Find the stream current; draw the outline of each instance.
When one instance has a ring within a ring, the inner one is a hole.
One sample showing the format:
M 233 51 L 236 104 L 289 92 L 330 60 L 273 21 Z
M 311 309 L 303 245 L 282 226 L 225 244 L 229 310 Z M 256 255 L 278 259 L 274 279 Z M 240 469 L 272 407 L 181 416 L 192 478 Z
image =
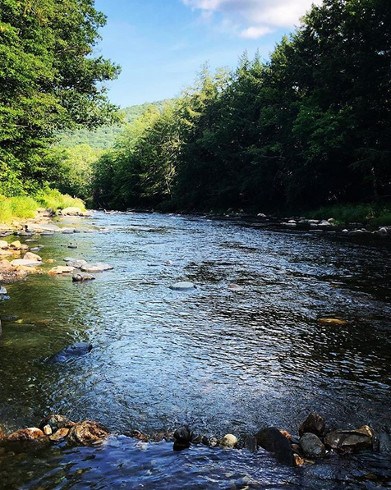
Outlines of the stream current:
M 49 412 L 61 413 L 74 420 L 95 419 L 117 434 L 135 428 L 150 434 L 188 423 L 195 432 L 220 437 L 229 432 L 241 437 L 272 425 L 297 433 L 298 426 L 311 410 L 323 414 L 329 427 L 354 428 L 368 423 L 381 435 L 380 452 L 365 452 L 343 458 L 336 456 L 303 468 L 284 468 L 269 453 L 196 446 L 181 452 L 173 452 L 171 442 L 144 443 L 128 437 L 116 435 L 100 448 L 52 448 L 32 454 L 0 455 L 0 488 L 165 488 L 169 489 L 322 488 L 366 488 L 391 487 L 390 304 L 391 251 L 389 241 L 378 237 L 362 240 L 333 233 L 263 230 L 241 221 L 153 214 L 96 214 L 90 219 L 76 219 L 80 234 L 32 237 L 29 247 L 42 246 L 38 254 L 61 265 L 66 256 L 114 265 L 113 270 L 97 274 L 94 281 L 73 284 L 69 276 L 34 275 L 21 282 L 6 285 L 10 299 L 0 303 L 3 333 L 0 339 L 0 422 L 8 431 L 35 425 Z M 90 341 L 94 347 L 90 353 L 65 364 L 46 364 L 43 359 L 75 341 Z M 178 281 L 191 281 L 197 287 L 189 291 L 174 291 L 169 286 Z M 316 321 L 322 317 L 336 317 L 348 320 L 346 325 L 321 325 Z

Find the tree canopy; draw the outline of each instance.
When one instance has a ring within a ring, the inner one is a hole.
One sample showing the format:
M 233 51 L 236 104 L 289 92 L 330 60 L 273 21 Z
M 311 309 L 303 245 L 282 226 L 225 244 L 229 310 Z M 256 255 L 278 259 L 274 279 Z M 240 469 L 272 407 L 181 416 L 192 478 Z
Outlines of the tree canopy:
M 0 0 L 0 193 L 11 195 L 31 189 L 46 176 L 44 152 L 57 130 L 80 126 L 94 127 L 115 117 L 116 108 L 108 102 L 102 82 L 114 78 L 119 72 L 119 68 L 108 60 L 94 56 L 93 49 L 99 37 L 98 30 L 105 22 L 105 16 L 95 9 L 93 0 L 63 0 L 59 2 L 52 0 Z
M 144 115 L 136 124 L 137 130 L 128 130 L 118 139 L 114 150 L 104 156 L 97 167 L 99 171 L 95 190 L 96 204 L 110 207 L 125 208 L 129 206 L 157 205 L 164 209 L 197 210 L 237 208 L 278 210 L 309 207 L 340 202 L 362 202 L 389 199 L 391 194 L 391 95 L 390 76 L 391 54 L 391 2 L 387 0 L 324 0 L 322 5 L 312 7 L 297 30 L 278 44 L 267 62 L 261 60 L 259 55 L 250 61 L 246 55 L 241 58 L 237 69 L 230 73 L 219 72 L 212 75 L 204 68 L 195 86 L 160 111 Z

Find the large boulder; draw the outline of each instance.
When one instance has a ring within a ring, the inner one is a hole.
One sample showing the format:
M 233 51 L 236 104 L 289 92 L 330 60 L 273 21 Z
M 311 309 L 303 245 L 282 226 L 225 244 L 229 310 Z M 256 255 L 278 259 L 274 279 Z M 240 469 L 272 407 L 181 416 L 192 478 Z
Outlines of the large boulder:
M 274 454 L 276 458 L 280 463 L 285 465 L 294 466 L 295 462 L 293 453 L 291 445 L 287 438 L 281 434 L 280 430 L 274 427 L 271 427 L 260 430 L 255 436 L 257 441 L 257 445 Z
M 311 433 L 315 434 L 319 436 L 323 436 L 325 432 L 325 422 L 324 418 L 315 412 L 311 412 L 307 417 L 302 423 L 299 428 L 299 434 L 300 436 L 306 433 Z
M 68 440 L 69 444 L 78 445 L 88 446 L 95 445 L 103 443 L 106 438 L 110 435 L 108 429 L 101 424 L 94 421 L 87 420 L 76 424 L 70 429 L 68 436 Z
M 351 430 L 343 430 L 341 429 L 330 432 L 325 436 L 324 441 L 325 445 L 335 450 L 344 452 L 356 450 L 364 448 L 372 448 L 374 443 L 374 431 L 369 426 L 365 425 L 357 429 Z
M 300 446 L 305 456 L 311 458 L 322 458 L 326 455 L 326 450 L 324 445 L 317 435 L 313 433 L 307 432 L 309 433 L 304 433 L 300 439 Z

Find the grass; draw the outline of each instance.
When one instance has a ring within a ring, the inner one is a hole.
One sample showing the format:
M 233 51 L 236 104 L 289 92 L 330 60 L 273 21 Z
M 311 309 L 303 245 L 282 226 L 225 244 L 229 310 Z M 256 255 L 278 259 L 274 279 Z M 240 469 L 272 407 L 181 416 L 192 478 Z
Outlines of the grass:
M 314 211 L 308 212 L 306 213 L 306 217 L 316 219 L 323 219 L 334 218 L 338 224 L 345 225 L 351 223 L 361 223 L 372 226 L 391 225 L 391 204 L 366 203 L 364 204 L 337 204 L 320 208 Z
M 79 207 L 83 212 L 85 208 L 84 202 L 80 199 L 61 194 L 58 190 L 50 189 L 46 189 L 40 191 L 33 196 L 23 196 L 7 197 L 0 195 L 0 223 L 4 223 L 8 224 L 15 220 L 33 218 L 35 217 L 38 209 L 43 207 L 55 211 L 69 207 Z

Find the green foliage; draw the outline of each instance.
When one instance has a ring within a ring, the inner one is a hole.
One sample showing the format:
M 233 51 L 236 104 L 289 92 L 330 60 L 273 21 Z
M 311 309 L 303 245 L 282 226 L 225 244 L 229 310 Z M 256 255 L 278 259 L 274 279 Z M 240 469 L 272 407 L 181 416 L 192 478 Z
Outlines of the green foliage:
M 67 207 L 79 207 L 83 211 L 85 210 L 85 206 L 83 201 L 78 198 L 74 198 L 68 195 L 61 194 L 58 190 L 47 188 L 38 191 L 34 197 L 38 204 L 42 207 L 56 211 L 59 209 L 63 209 Z
M 289 37 L 285 37 L 276 47 L 268 63 L 262 63 L 257 55 L 252 61 L 243 55 L 236 70 L 229 74 L 221 72 L 211 75 L 205 67 L 193 87 L 159 111 L 148 111 L 118 138 L 114 149 L 105 155 L 97 164 L 95 197 L 97 205 L 118 208 L 159 205 L 161 209 L 199 210 L 237 208 L 280 211 L 312 208 L 333 203 L 382 202 L 391 196 L 391 89 L 389 68 L 391 60 L 391 2 L 387 0 L 324 0 L 322 5 L 313 7 L 305 17 L 302 25 Z M 365 215 L 364 210 L 358 210 L 357 216 Z M 352 211 L 349 216 L 354 220 L 356 214 Z
M 344 224 L 355 223 L 353 222 L 367 224 L 375 226 L 380 225 L 387 225 L 391 224 L 391 206 L 389 205 L 376 203 L 370 203 L 366 204 L 339 204 L 322 207 L 314 211 L 305 213 L 308 218 L 323 219 L 332 217 L 339 223 Z
M 104 16 L 93 8 L 93 0 L 64 0 L 60 2 L 53 0 L 0 0 L 0 170 L 0 192 L 11 196 L 26 190 L 31 191 L 46 178 L 47 169 L 42 163 L 42 157 L 54 134 L 60 129 L 82 125 L 93 127 L 115 118 L 115 108 L 107 102 L 102 82 L 116 76 L 118 68 L 109 61 L 92 57 L 92 51 L 98 37 L 98 30 L 105 22 Z

